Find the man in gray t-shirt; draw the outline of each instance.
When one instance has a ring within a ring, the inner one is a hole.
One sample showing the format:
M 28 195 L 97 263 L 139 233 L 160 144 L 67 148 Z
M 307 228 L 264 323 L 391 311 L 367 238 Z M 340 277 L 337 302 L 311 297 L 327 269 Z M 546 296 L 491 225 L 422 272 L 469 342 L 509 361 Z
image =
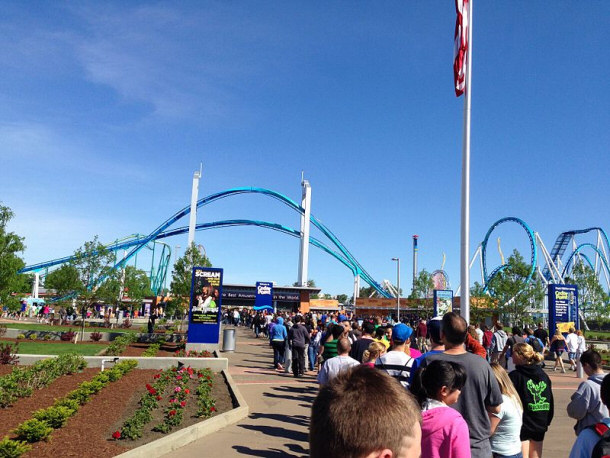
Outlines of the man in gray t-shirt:
M 498 413 L 502 402 L 502 396 L 497 382 L 490 366 L 485 359 L 466 351 L 464 345 L 467 332 L 467 325 L 464 319 L 455 313 L 451 312 L 443 315 L 441 335 L 446 349 L 444 353 L 433 354 L 426 356 L 420 367 L 424 367 L 432 361 L 437 359 L 454 362 L 462 365 L 467 375 L 466 382 L 462 390 L 458 402 L 451 406 L 461 413 L 468 425 L 470 435 L 471 453 L 473 458 L 489 458 L 492 454 L 489 440 L 490 434 L 490 421 L 487 412 Z

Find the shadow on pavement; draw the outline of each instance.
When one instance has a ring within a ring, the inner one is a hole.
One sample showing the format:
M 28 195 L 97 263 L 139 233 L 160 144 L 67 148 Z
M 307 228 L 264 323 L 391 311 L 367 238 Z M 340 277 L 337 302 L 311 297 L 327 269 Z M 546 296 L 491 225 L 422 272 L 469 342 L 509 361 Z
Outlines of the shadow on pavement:
M 290 423 L 309 428 L 309 417 L 302 415 L 286 415 L 282 414 L 260 413 L 252 413 L 248 418 L 255 419 L 266 419 L 275 420 L 284 423 Z
M 259 457 L 278 458 L 282 458 L 286 457 L 291 458 L 307 458 L 307 455 L 295 455 L 287 453 L 284 451 L 276 449 L 257 450 L 242 446 L 232 446 L 238 453 L 245 455 Z
M 266 435 L 266 436 L 281 437 L 300 442 L 308 443 L 308 434 L 303 432 L 280 427 L 271 426 L 263 425 L 237 425 L 241 428 L 260 432 Z

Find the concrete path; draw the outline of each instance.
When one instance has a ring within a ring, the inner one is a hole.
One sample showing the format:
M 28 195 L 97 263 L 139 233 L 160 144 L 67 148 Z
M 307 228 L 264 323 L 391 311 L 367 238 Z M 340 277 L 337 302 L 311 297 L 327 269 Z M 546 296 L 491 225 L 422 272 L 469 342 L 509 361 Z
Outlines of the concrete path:
M 290 375 L 276 372 L 272 368 L 272 352 L 265 339 L 255 339 L 250 330 L 239 328 L 237 334 L 236 352 L 221 354 L 229 359 L 229 371 L 250 407 L 249 417 L 233 425 L 164 456 L 173 458 L 206 457 L 212 458 L 245 457 L 308 457 L 308 427 L 311 404 L 318 390 L 313 373 L 302 379 L 296 379 Z M 563 374 L 549 370 L 555 399 L 555 417 L 544 441 L 544 456 L 567 457 L 575 438 L 573 430 L 574 420 L 567 417 L 566 406 L 580 381 L 572 371 Z
M 266 338 L 255 339 L 251 331 L 243 328 L 238 328 L 237 335 L 236 351 L 232 353 L 222 353 L 223 357 L 229 357 L 229 371 L 250 408 L 250 415 L 238 423 L 188 445 L 165 456 L 174 458 L 201 457 L 217 458 L 240 457 L 308 457 L 308 428 L 311 404 L 317 392 L 314 373 L 298 379 L 289 374 L 279 373 L 273 369 L 273 353 Z

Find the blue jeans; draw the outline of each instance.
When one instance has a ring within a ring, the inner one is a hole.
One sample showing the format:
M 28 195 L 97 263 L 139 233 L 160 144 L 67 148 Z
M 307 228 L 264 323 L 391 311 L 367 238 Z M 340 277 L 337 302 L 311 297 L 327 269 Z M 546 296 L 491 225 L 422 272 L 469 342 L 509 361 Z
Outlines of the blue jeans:
M 317 361 L 318 346 L 313 346 L 311 343 L 308 348 L 308 352 L 309 370 L 312 371 L 315 369 L 316 359 Z
M 283 364 L 284 362 L 285 341 L 281 341 L 273 340 L 271 343 L 273 349 L 274 355 L 274 367 L 276 367 L 277 369 L 278 364 Z

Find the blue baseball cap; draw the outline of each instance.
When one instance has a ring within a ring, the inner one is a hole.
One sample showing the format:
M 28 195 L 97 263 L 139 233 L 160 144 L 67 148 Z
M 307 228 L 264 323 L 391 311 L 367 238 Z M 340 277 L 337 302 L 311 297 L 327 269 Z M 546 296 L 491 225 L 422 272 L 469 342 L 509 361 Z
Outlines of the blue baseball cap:
M 410 338 L 413 332 L 412 328 L 403 323 L 399 323 L 393 327 L 392 336 L 392 340 L 397 341 L 403 342 Z
M 348 321 L 347 317 L 345 315 L 341 314 L 340 314 L 338 318 L 338 320 L 340 323 L 344 321 Z

